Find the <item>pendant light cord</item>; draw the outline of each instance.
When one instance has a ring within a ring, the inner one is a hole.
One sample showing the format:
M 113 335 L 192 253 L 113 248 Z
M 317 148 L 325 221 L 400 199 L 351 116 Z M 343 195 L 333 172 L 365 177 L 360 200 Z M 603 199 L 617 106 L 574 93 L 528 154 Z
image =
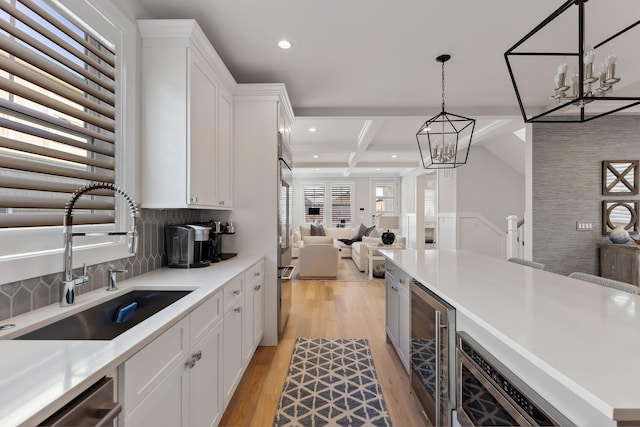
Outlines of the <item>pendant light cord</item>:
M 445 77 L 444 64 L 444 60 L 442 63 L 442 110 L 444 113 L 445 109 Z

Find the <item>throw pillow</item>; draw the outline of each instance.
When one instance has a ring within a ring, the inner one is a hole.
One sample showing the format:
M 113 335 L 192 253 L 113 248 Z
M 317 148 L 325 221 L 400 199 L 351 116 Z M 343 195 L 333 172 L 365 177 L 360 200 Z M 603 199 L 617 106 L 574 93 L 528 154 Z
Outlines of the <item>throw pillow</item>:
M 317 224 L 311 224 L 310 229 L 311 227 L 311 236 L 325 236 L 325 231 L 323 225 L 321 224 L 315 225 Z
M 374 226 L 372 226 L 366 229 L 364 236 L 365 236 L 369 237 L 371 233 L 375 228 L 375 224 Z
M 354 242 L 356 240 L 351 239 L 341 238 L 337 240 L 349 246 L 351 246 Z
M 355 241 L 361 241 L 363 236 L 365 236 L 366 231 L 367 233 L 368 228 L 361 224 L 356 234 L 353 239 Z

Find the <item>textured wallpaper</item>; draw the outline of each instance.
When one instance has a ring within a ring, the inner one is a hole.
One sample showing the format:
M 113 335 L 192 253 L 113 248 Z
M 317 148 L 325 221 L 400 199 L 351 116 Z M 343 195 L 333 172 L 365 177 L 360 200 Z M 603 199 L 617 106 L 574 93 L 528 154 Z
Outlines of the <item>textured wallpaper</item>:
M 574 271 L 599 274 L 599 260 L 598 243 L 606 239 L 601 233 L 602 200 L 640 200 L 640 195 L 628 196 L 602 196 L 602 160 L 640 160 L 640 116 L 608 116 L 582 124 L 533 124 L 532 188 L 533 206 L 532 210 L 533 226 L 533 259 L 546 265 L 547 270 L 562 274 L 568 274 Z M 576 231 L 576 221 L 593 222 L 593 231 Z

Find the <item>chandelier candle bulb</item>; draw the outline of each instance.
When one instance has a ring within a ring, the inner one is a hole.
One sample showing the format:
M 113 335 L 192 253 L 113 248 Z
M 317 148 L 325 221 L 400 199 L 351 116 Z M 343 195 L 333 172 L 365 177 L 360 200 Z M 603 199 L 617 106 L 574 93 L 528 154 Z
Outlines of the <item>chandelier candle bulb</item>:
M 586 65 L 593 64 L 594 60 L 595 54 L 593 49 L 587 49 L 589 50 L 585 51 L 584 58 L 584 64 Z

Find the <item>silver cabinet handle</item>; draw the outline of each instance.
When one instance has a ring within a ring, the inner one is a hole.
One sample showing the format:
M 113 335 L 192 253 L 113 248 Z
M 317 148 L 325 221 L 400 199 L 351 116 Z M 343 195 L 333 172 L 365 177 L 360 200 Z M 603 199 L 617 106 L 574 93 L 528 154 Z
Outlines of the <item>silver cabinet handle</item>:
M 235 290 L 234 289 L 233 294 L 237 296 L 238 295 L 240 294 L 240 290 Z
M 256 291 L 259 291 L 261 289 L 261 285 L 258 285 L 254 287 L 255 292 Z
M 255 278 L 256 277 L 259 277 L 260 276 L 260 272 L 258 272 L 254 273 Z
M 220 201 L 220 205 L 224 205 L 226 203 L 224 201 Z
M 196 196 L 192 196 L 191 198 L 191 202 L 195 202 L 194 203 L 198 202 L 198 197 Z
M 233 310 L 237 313 L 240 313 L 241 311 L 241 307 L 238 307 Z
M 200 350 L 195 353 L 194 352 L 193 358 L 196 360 L 194 361 L 199 361 L 202 357 L 202 350 L 201 352 Z
M 185 366 L 190 369 L 191 369 L 196 365 L 196 361 L 193 356 L 190 359 L 185 362 Z

